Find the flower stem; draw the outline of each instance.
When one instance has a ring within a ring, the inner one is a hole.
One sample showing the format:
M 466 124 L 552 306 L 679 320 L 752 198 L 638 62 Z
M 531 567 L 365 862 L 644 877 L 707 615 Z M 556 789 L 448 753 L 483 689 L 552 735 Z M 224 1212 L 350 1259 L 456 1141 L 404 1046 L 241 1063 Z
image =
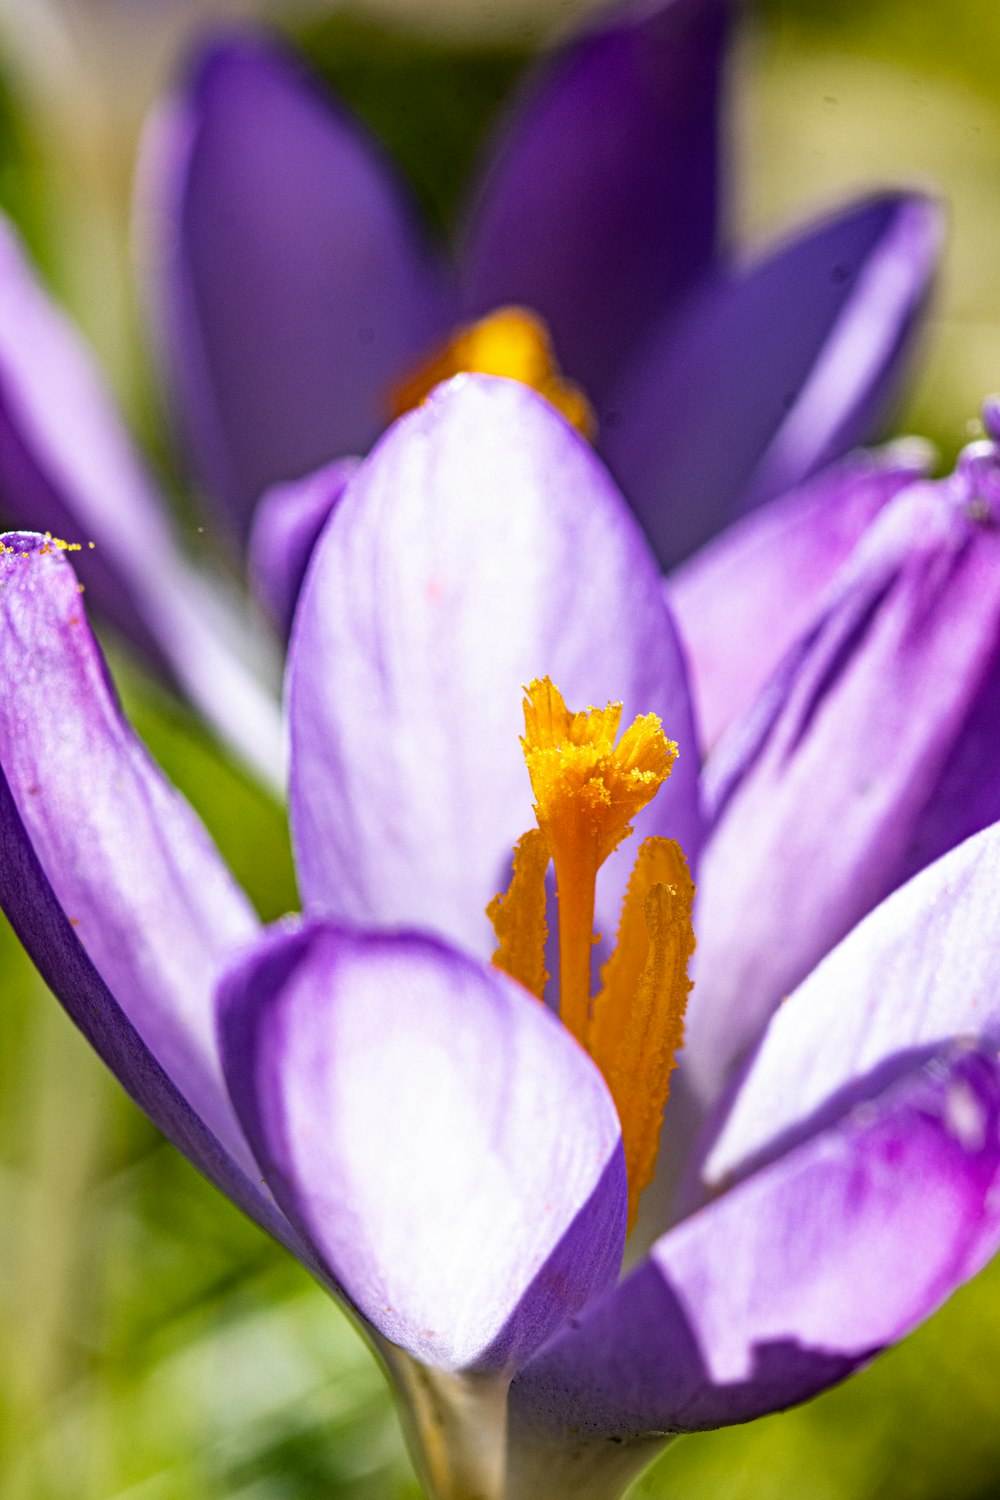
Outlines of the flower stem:
M 419 1476 L 431 1500 L 503 1500 L 505 1492 L 506 1404 L 509 1377 L 501 1375 L 451 1374 L 423 1366 L 397 1350 L 382 1349 L 382 1355 L 390 1367 L 401 1410 L 404 1432 Z

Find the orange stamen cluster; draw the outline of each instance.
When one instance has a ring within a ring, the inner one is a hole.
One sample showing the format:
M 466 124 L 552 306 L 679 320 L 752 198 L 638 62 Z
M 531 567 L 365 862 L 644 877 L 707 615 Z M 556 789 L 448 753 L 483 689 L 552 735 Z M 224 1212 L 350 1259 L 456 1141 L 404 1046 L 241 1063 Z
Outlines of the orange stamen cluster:
M 584 436 L 592 440 L 596 434 L 595 414 L 581 389 L 561 375 L 545 325 L 532 313 L 521 307 L 503 307 L 475 323 L 460 328 L 447 344 L 389 391 L 389 415 L 395 418 L 419 405 L 439 383 L 461 373 L 478 373 L 506 377 L 520 382 L 539 392 Z
M 640 715 L 615 745 L 622 713 L 620 704 L 573 714 L 548 678 L 526 688 L 524 754 L 534 794 L 538 827 L 519 840 L 508 893 L 495 898 L 487 909 L 500 943 L 493 960 L 542 999 L 545 985 L 545 877 L 550 858 L 555 872 L 559 914 L 560 1017 L 591 1054 L 607 1081 L 621 1121 L 629 1185 L 629 1226 L 634 1223 L 640 1193 L 652 1178 L 669 1079 L 683 1035 L 683 1018 L 688 992 L 687 965 L 694 947 L 690 916 L 694 890 L 680 846 L 663 838 L 648 838 L 641 846 L 624 901 L 616 949 L 602 971 L 600 992 L 592 998 L 590 976 L 596 881 L 599 867 L 632 831 L 631 820 L 653 798 L 669 774 L 677 754 L 655 715 Z

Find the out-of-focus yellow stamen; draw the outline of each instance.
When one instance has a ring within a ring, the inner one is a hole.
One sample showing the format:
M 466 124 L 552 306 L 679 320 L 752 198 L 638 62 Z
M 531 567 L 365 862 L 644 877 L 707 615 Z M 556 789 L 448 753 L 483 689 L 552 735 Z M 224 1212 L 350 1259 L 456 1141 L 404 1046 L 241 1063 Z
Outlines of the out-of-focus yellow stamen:
M 460 328 L 444 347 L 416 368 L 410 376 L 394 385 L 389 392 L 389 414 L 394 418 L 419 405 L 440 382 L 464 372 L 502 376 L 521 382 L 543 395 L 575 428 L 591 441 L 596 435 L 596 416 L 581 389 L 561 375 L 546 328 L 539 318 L 525 308 L 512 306 L 500 308 L 481 320 Z
M 548 977 L 545 964 L 545 948 L 547 935 L 545 878 L 550 856 L 544 836 L 538 828 L 526 832 L 515 847 L 512 878 L 506 894 L 495 896 L 487 907 L 487 913 L 497 937 L 498 947 L 493 956 L 493 963 L 514 977 L 541 1000 Z
M 625 896 L 616 949 L 602 971 L 602 988 L 595 1000 L 589 1049 L 609 1085 L 621 1122 L 629 1189 L 629 1230 L 634 1226 L 640 1193 L 652 1181 L 663 1113 L 669 1094 L 670 1078 L 683 1038 L 683 1022 L 690 985 L 686 971 L 695 946 L 691 918 L 694 888 L 683 853 L 674 841 L 653 837 L 642 844 Z
M 547 679 L 533 681 L 526 690 L 524 753 L 534 795 L 538 828 L 523 836 L 515 851 L 514 871 L 507 895 L 495 897 L 487 909 L 500 943 L 493 960 L 541 998 L 545 984 L 545 875 L 550 855 L 555 869 L 559 916 L 560 1018 L 592 1055 L 608 1083 L 621 1122 L 629 1186 L 629 1228 L 634 1224 L 639 1195 L 652 1177 L 671 1070 L 683 1035 L 683 1017 L 688 993 L 687 964 L 694 946 L 690 917 L 694 890 L 680 846 L 658 837 L 642 844 L 624 901 L 616 950 L 603 969 L 600 994 L 591 1002 L 590 975 L 596 880 L 599 867 L 631 831 L 630 820 L 650 801 L 669 774 L 677 754 L 655 715 L 640 715 L 615 745 L 623 705 L 570 712 L 557 688 Z

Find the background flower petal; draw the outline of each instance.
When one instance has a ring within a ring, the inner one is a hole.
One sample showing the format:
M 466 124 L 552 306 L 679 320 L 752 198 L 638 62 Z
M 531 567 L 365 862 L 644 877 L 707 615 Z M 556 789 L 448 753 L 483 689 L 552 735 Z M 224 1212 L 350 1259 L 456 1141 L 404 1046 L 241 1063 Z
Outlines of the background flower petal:
M 140 204 L 149 243 L 154 309 L 182 427 L 202 481 L 244 532 L 258 496 L 271 483 L 299 477 L 337 456 L 364 451 L 390 416 L 389 386 L 443 329 L 444 307 L 437 274 L 420 242 L 413 215 L 375 148 L 291 57 L 249 34 L 224 38 L 202 54 L 181 94 L 155 122 L 146 147 Z
M 684 1221 L 657 1242 L 648 1261 L 537 1356 L 512 1389 L 513 1426 L 545 1424 L 567 1441 L 571 1432 L 602 1441 L 666 1431 L 695 1430 L 741 1421 L 794 1404 L 843 1377 L 906 1333 L 984 1263 L 1000 1241 L 1000 1071 L 995 1054 L 958 1051 L 910 1072 L 905 1078 Z M 589 1460 L 600 1463 L 599 1442 Z
M 317 924 L 273 935 L 224 982 L 220 996 L 226 1074 L 236 1107 L 278 1202 L 316 1245 L 338 1284 L 379 1332 L 426 1363 L 447 1368 L 513 1369 L 568 1315 L 615 1281 L 624 1240 L 626 1185 L 617 1116 L 600 1074 L 551 1014 L 510 978 L 427 939 L 406 936 L 372 937 Z
M 692 861 L 700 840 L 696 748 L 682 660 L 654 562 L 630 513 L 589 446 L 539 396 L 515 382 L 467 376 L 438 388 L 428 403 L 395 425 L 351 481 L 318 545 L 300 601 L 290 653 L 288 697 L 292 740 L 291 805 L 300 887 L 305 905 L 362 924 L 424 926 L 486 955 L 495 946 L 484 906 L 507 883 L 512 845 L 535 820 L 521 747 L 523 684 L 549 674 L 574 707 L 623 700 L 626 724 L 639 712 L 657 712 L 681 755 L 662 794 L 636 819 L 637 838 L 656 832 L 677 838 Z M 613 930 L 630 853 L 628 845 L 609 861 L 606 914 Z
M 476 202 L 468 235 L 466 299 L 476 315 L 504 303 L 526 304 L 540 313 L 549 325 L 560 362 L 593 398 L 606 394 L 611 378 L 643 332 L 709 263 L 714 249 L 717 211 L 718 100 L 727 6 L 719 0 L 660 0 L 652 6 L 626 5 L 610 12 L 594 29 L 566 45 L 541 70 L 507 122 Z
M 1000 533 L 953 482 L 915 485 L 891 504 L 858 549 L 817 624 L 787 657 L 746 719 L 723 740 L 706 771 L 706 795 L 713 824 L 702 863 L 696 923 L 699 939 L 683 1066 L 686 1080 L 704 1102 L 712 1097 L 736 1059 L 750 1048 L 776 1005 L 859 920 L 914 870 L 1000 815 L 1000 771 L 994 749 L 1000 690 Z
M 8 533 L 0 560 L 0 671 L 0 763 L 18 818 L 44 876 L 89 959 L 157 1063 L 235 1161 L 251 1173 L 255 1167 L 225 1090 L 217 1048 L 212 998 L 215 982 L 234 952 L 256 935 L 257 920 L 194 813 L 163 778 L 125 722 L 113 694 L 102 655 L 89 630 L 75 575 L 64 558 L 37 536 Z
M 96 613 L 118 628 L 179 686 L 252 767 L 272 780 L 278 776 L 282 756 L 278 708 L 235 647 L 235 622 L 225 604 L 182 556 L 168 524 L 166 506 L 135 452 L 100 374 L 73 328 L 42 291 L 11 228 L 0 217 L 0 503 L 7 520 L 31 530 L 48 531 L 82 546 L 79 570 Z M 246 642 L 246 622 L 241 621 L 241 651 Z
M 667 578 L 667 596 L 683 639 L 703 750 L 710 751 L 724 730 L 746 710 L 787 651 L 811 625 L 836 572 L 872 520 L 891 497 L 926 472 L 931 458 L 926 447 L 915 440 L 852 456 L 786 496 L 758 508 L 728 528 Z
M 290 632 L 298 596 L 313 549 L 322 529 L 357 465 L 357 460 L 348 458 L 336 460 L 302 479 L 275 486 L 264 494 L 255 510 L 248 548 L 248 566 L 251 584 L 286 637 Z
M 899 382 L 919 313 L 925 305 L 941 234 L 939 210 L 921 197 L 887 195 L 852 206 L 808 230 L 745 270 L 722 274 L 696 294 L 681 314 L 654 330 L 608 402 L 601 430 L 601 449 L 637 512 L 664 567 L 673 566 L 747 510 L 790 489 L 852 447 L 874 435 Z

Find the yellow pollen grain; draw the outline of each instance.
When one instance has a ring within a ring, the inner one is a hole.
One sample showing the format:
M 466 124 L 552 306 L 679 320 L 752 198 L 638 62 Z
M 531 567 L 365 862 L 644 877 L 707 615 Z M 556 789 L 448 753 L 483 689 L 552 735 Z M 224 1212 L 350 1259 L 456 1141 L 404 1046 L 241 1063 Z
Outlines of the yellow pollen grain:
M 418 366 L 409 377 L 394 385 L 389 392 L 389 412 L 393 419 L 419 405 L 439 383 L 462 373 L 477 373 L 505 377 L 519 381 L 540 393 L 583 435 L 592 441 L 596 435 L 596 416 L 580 387 L 561 376 L 546 328 L 540 319 L 525 308 L 511 306 L 500 308 L 479 321 L 460 328 L 444 347 Z

